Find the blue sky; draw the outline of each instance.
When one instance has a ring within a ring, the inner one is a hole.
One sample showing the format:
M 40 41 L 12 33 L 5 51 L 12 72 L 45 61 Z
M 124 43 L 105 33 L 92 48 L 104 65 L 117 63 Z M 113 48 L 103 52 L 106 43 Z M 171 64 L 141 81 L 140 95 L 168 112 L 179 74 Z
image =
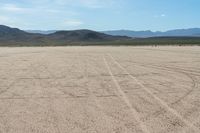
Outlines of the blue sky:
M 118 29 L 141 30 L 151 30 L 155 31 L 159 30 L 163 31 L 171 29 L 184 28 L 189 28 L 200 27 L 200 15 L 199 17 L 200 9 L 200 0 L 0 0 L 0 24 L 16 27 L 23 29 L 46 30 L 57 30 L 61 29 L 65 30 L 80 29 L 88 29 L 101 31 L 102 30 L 114 30 Z

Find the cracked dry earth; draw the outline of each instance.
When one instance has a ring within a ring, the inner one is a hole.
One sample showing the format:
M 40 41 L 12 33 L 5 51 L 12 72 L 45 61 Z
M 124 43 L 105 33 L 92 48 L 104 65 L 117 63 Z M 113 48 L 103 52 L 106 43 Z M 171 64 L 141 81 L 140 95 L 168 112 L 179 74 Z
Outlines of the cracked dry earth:
M 200 133 L 200 47 L 41 47 L 29 48 L 24 47 L 22 48 L 0 48 L 0 133 Z

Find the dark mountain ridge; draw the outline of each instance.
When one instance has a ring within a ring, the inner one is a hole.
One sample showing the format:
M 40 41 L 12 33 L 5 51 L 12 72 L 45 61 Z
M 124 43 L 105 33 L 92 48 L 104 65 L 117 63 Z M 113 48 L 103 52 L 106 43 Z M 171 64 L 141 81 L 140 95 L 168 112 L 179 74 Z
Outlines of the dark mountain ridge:
M 130 39 L 129 37 L 123 36 L 115 36 L 109 35 L 102 33 L 100 33 L 98 32 L 85 29 L 83 29 L 81 30 L 65 31 L 58 31 L 54 33 L 50 34 L 49 34 L 46 36 L 50 39 L 57 40 L 74 41 L 108 41 L 117 40 Z
M 17 28 L 12 28 L 7 26 L 1 25 L 0 26 L 0 41 L 6 42 L 17 41 L 37 41 L 45 36 L 41 34 L 32 33 L 28 33 L 24 31 Z
M 32 42 L 39 43 L 37 42 L 44 43 L 54 42 L 56 43 L 63 42 L 61 43 L 74 42 L 81 42 L 100 41 L 104 41 L 123 40 L 130 39 L 130 37 L 122 36 L 114 36 L 101 33 L 94 31 L 88 30 L 82 29 L 84 30 L 63 31 L 58 31 L 54 33 L 48 34 L 47 35 L 36 33 L 29 33 L 21 30 L 17 28 L 11 28 L 7 26 L 1 25 L 0 26 L 0 41 L 3 42 Z
M 192 29 L 190 33 L 194 35 L 192 36 L 187 36 L 184 34 L 189 33 L 184 30 L 181 32 L 183 36 L 171 36 L 172 34 L 176 33 L 176 34 L 180 32 L 180 30 L 175 31 L 168 31 L 169 36 L 166 36 L 166 34 L 162 34 L 162 36 L 155 36 L 151 37 L 152 31 L 146 31 L 136 32 L 141 36 L 146 35 L 144 39 L 144 37 L 137 37 L 133 38 L 125 36 L 112 35 L 108 35 L 104 33 L 88 30 L 84 29 L 80 30 L 62 31 L 58 31 L 54 33 L 44 35 L 44 34 L 33 33 L 29 33 L 16 28 L 11 28 L 7 26 L 1 25 L 0 26 L 0 46 L 58 46 L 77 45 L 81 46 L 90 45 L 113 45 L 117 46 L 124 45 L 138 46 L 145 45 L 194 45 L 200 45 L 200 37 L 198 37 L 199 33 L 198 34 L 198 29 Z M 156 32 L 153 34 L 160 34 L 160 32 Z M 150 36 L 150 37 L 146 37 L 146 36 Z M 193 31 L 196 30 L 196 32 Z M 131 30 L 130 33 L 132 33 Z

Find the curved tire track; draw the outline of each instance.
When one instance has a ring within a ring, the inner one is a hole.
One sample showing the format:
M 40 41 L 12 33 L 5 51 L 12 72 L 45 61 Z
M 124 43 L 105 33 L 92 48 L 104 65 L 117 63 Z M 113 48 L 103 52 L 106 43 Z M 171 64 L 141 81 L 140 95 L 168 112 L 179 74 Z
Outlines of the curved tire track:
M 123 66 L 122 68 L 122 65 L 114 59 L 112 55 L 108 54 L 109 57 L 114 61 L 116 65 L 120 67 L 125 73 L 129 75 L 129 77 L 133 79 L 137 84 L 138 82 L 138 85 L 140 85 L 142 89 L 148 93 L 163 106 L 167 110 L 178 118 L 183 122 L 189 127 L 198 133 L 200 132 L 200 129 L 195 126 L 189 121 L 182 117 L 177 111 L 172 108 L 164 101 L 158 97 L 151 91 L 142 84 L 137 78 L 132 76 Z

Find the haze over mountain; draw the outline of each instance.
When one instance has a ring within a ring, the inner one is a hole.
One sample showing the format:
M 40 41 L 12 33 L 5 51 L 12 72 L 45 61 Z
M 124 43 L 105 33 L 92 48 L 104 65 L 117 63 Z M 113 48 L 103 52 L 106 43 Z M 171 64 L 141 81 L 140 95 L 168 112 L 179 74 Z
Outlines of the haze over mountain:
M 188 29 L 181 29 L 169 30 L 165 32 L 157 31 L 158 32 L 153 32 L 149 30 L 145 31 L 139 31 L 123 30 L 119 30 L 107 31 L 103 31 L 103 33 L 111 35 L 119 35 L 123 36 L 136 37 L 156 37 L 167 36 L 176 37 L 187 36 L 189 37 L 200 36 L 200 28 L 192 28 Z
M 24 30 L 29 33 L 34 33 L 45 34 L 45 35 L 54 33 L 59 30 Z
M 169 30 L 164 32 L 158 31 L 154 32 L 149 30 L 143 31 L 124 30 L 119 30 L 103 31 L 100 32 L 110 35 L 116 36 L 120 36 L 137 37 L 153 37 L 170 36 L 174 37 L 178 36 L 180 37 L 181 36 L 186 36 L 191 37 L 200 36 L 200 28 L 190 28 L 188 29 L 179 29 Z M 40 30 L 27 30 L 26 32 L 32 33 L 49 34 L 54 33 L 57 31 L 55 30 L 44 31 Z

